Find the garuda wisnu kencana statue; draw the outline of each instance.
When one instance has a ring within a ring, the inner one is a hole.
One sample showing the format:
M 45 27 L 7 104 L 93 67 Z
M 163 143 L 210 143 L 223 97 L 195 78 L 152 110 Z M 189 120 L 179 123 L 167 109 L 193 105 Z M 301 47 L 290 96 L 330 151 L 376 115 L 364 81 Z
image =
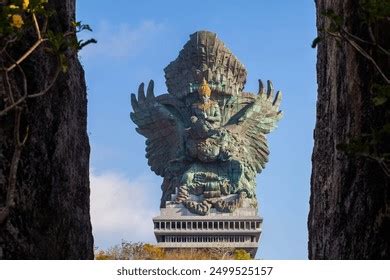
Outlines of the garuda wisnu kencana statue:
M 132 112 L 130 117 L 138 127 L 137 132 L 146 137 L 146 156 L 153 172 L 163 177 L 161 208 L 175 196 L 173 203 L 183 204 L 190 212 L 201 215 L 207 215 L 213 207 L 220 212 L 232 212 L 242 204 L 244 198 L 251 206 L 258 208 L 255 192 L 256 184 L 256 174 L 261 172 L 267 162 L 269 153 L 265 136 L 274 129 L 282 114 L 279 108 L 281 100 L 281 91 L 275 94 L 271 81 L 268 81 L 266 90 L 260 79 L 258 94 L 243 92 L 246 79 L 246 69 L 213 33 L 204 30 L 192 34 L 177 58 L 164 69 L 168 93 L 157 96 L 154 93 L 154 82 L 150 80 L 145 95 L 143 82 L 138 88 L 138 97 L 131 95 Z

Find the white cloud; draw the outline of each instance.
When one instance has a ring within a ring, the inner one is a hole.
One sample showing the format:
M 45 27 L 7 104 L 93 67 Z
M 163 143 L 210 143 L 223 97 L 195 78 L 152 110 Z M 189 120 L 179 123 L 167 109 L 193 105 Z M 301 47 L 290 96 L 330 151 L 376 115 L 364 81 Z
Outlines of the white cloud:
M 98 59 L 101 57 L 106 57 L 118 59 L 128 58 L 137 54 L 145 48 L 149 44 L 153 42 L 164 29 L 164 25 L 150 20 L 141 22 L 139 25 L 134 27 L 127 24 L 123 24 L 116 26 L 106 22 L 101 22 L 99 26 L 94 29 L 94 33 L 85 33 L 86 38 L 93 37 L 99 42 L 96 44 L 90 45 L 81 51 L 81 57 L 87 59 L 91 58 Z
M 147 178 L 138 178 L 134 180 L 130 180 L 121 174 L 110 172 L 103 173 L 98 175 L 91 172 L 90 178 L 91 194 L 91 218 L 95 242 L 95 246 L 104 247 L 109 247 L 120 243 L 121 240 L 134 241 L 154 242 L 152 217 L 158 215 L 158 202 L 155 197 L 151 196 L 151 191 L 157 191 L 160 189 L 151 185 Z

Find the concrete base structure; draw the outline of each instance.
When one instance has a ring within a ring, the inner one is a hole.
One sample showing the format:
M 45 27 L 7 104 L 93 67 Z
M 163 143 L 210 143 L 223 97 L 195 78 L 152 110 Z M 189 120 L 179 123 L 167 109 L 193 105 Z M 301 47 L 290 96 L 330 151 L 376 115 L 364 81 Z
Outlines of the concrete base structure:
M 157 241 L 158 246 L 167 249 L 181 249 L 220 248 L 243 249 L 247 250 L 253 258 L 257 251 L 259 240 L 261 234 L 262 218 L 257 215 L 257 209 L 248 205 L 237 209 L 232 213 L 221 213 L 212 208 L 208 215 L 204 216 L 197 215 L 190 212 L 181 204 L 177 204 L 171 201 L 166 203 L 166 208 L 161 208 L 161 214 L 153 219 L 154 225 L 154 231 Z

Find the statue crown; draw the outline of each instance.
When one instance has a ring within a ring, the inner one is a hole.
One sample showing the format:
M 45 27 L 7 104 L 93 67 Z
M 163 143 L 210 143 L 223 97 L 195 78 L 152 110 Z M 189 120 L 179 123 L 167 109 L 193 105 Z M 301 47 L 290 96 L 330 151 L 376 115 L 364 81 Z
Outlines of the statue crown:
M 200 95 L 205 96 L 209 96 L 210 98 L 211 94 L 211 89 L 208 84 L 205 78 L 203 78 L 202 84 L 199 86 L 198 91 Z

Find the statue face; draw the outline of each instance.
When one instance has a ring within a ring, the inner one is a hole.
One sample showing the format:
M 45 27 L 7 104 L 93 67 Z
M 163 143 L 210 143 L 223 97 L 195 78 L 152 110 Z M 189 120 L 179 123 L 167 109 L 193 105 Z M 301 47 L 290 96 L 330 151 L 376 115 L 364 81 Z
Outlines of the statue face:
M 210 97 L 206 95 L 200 95 L 200 98 L 203 103 L 207 103 L 209 101 Z

